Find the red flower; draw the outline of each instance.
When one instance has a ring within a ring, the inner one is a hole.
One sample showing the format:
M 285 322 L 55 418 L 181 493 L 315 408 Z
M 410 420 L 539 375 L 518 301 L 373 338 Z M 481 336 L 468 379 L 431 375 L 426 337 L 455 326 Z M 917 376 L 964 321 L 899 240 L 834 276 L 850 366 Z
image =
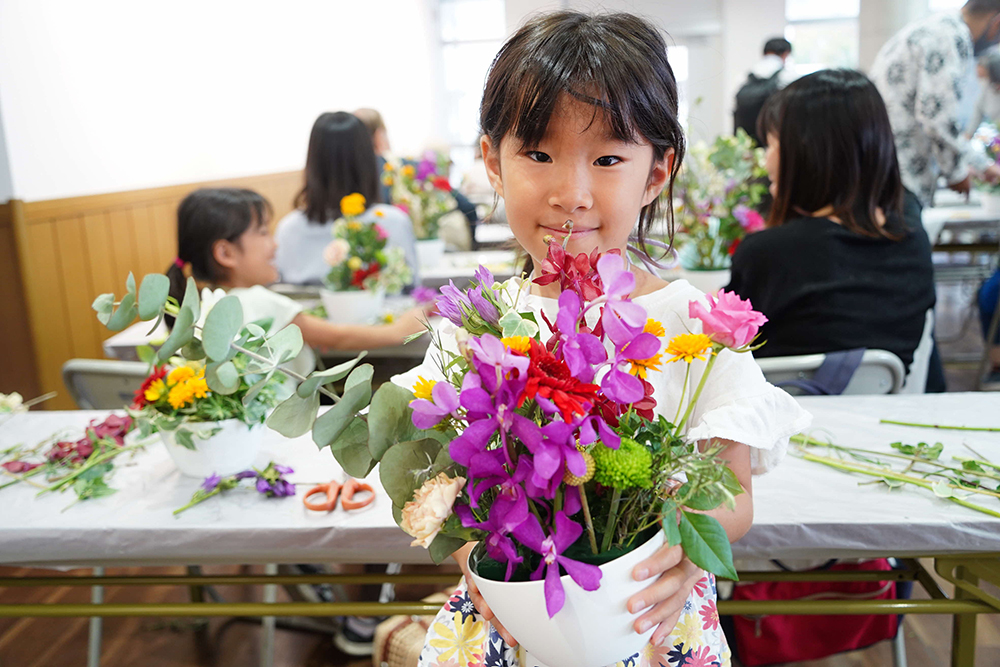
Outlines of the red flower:
M 133 421 L 131 417 L 112 414 L 107 417 L 102 423 L 95 424 L 96 419 L 90 422 L 89 428 L 97 439 L 113 439 L 118 446 L 124 446 L 124 438 L 127 433 L 132 430 L 133 425 Z
M 381 267 L 378 262 L 372 261 L 367 268 L 358 269 L 352 274 L 351 285 L 363 290 L 363 281 L 368 277 L 376 274 L 380 271 Z
M 595 264 L 601 255 L 596 248 L 588 255 L 581 253 L 574 257 L 565 251 L 555 240 L 549 244 L 547 255 L 540 268 L 540 276 L 533 281 L 537 284 L 543 286 L 559 280 L 561 289 L 574 291 L 585 301 L 592 301 L 602 294 L 603 286 Z M 607 254 L 621 254 L 617 249 L 612 249 Z
M 728 252 L 728 256 L 733 256 L 742 239 L 738 238 L 733 241 L 729 247 Z
M 5 470 L 11 473 L 18 474 L 24 473 L 40 466 L 40 463 L 30 463 L 17 460 L 19 461 L 14 461 L 6 462 L 0 465 Z
M 442 176 L 438 176 L 432 180 L 432 185 L 436 188 L 443 191 L 450 192 L 452 188 L 449 181 L 446 177 Z
M 572 376 L 564 361 L 557 358 L 536 340 L 532 340 L 529 355 L 531 360 L 528 370 L 528 379 L 524 393 L 519 402 L 519 407 L 528 399 L 539 397 L 551 401 L 559 409 L 565 422 L 571 422 L 574 415 L 583 416 L 587 414 L 597 398 L 598 385 L 584 383 Z
M 55 443 L 45 456 L 51 461 L 57 461 L 68 460 L 72 463 L 80 463 L 87 459 L 94 451 L 94 447 L 89 438 L 85 437 L 75 442 L 63 441 Z
M 599 396 L 591 412 L 600 417 L 613 428 L 617 427 L 619 423 L 619 417 L 627 410 L 629 406 L 612 401 L 602 396 Z M 647 421 L 651 421 L 655 419 L 654 409 L 657 401 L 652 397 L 653 387 L 646 379 L 639 378 L 644 388 L 644 397 L 630 406 L 634 412 Z
M 132 407 L 137 409 L 143 407 L 148 404 L 145 398 L 145 393 L 152 383 L 167 376 L 167 369 L 165 364 L 164 366 L 154 367 L 153 371 L 143 382 L 140 388 L 135 392 Z

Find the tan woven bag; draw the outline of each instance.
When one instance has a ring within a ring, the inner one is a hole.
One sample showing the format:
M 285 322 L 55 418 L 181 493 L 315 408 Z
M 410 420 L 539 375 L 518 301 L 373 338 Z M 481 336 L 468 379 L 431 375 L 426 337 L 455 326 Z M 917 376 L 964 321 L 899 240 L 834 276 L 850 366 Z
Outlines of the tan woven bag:
M 410 616 L 398 615 L 389 618 L 377 626 L 374 638 L 373 667 L 417 667 L 427 631 L 433 622 L 435 616 Z M 424 602 L 437 602 L 443 605 L 449 598 L 452 589 L 445 593 L 437 593 L 423 599 Z

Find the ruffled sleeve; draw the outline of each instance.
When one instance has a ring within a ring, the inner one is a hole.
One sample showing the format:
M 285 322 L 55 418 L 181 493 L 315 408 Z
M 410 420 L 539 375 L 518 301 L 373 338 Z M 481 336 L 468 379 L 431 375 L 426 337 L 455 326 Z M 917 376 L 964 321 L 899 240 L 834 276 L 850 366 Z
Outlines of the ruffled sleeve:
M 442 366 L 441 352 L 437 347 L 436 342 L 439 338 L 445 350 L 457 353 L 458 349 L 455 334 L 458 328 L 446 319 L 441 319 L 435 324 L 433 332 L 433 339 L 429 345 L 423 361 L 417 366 L 410 370 L 392 377 L 390 382 L 411 391 L 420 376 L 428 380 L 440 381 L 446 379 L 441 370 Z

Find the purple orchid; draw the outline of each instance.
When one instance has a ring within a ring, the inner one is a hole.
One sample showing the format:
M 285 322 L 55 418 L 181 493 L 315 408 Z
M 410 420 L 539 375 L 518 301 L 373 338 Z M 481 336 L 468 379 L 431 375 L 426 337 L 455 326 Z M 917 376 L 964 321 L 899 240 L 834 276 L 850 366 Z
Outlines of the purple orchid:
M 581 381 L 588 383 L 592 382 L 595 372 L 595 366 L 607 360 L 607 352 L 597 336 L 586 332 L 578 332 L 582 311 L 580 298 L 576 293 L 566 290 L 559 296 L 559 308 L 556 323 L 560 338 L 559 351 L 572 375 Z
M 599 589 L 602 573 L 597 566 L 578 562 L 561 555 L 582 535 L 583 527 L 570 519 L 563 511 L 555 512 L 555 528 L 551 536 L 545 535 L 536 517 L 531 515 L 515 529 L 514 534 L 517 540 L 525 546 L 542 555 L 542 560 L 539 566 L 531 576 L 532 581 L 542 578 L 544 569 L 544 591 L 547 612 L 550 618 L 561 610 L 565 602 L 565 593 L 560 577 L 560 566 L 565 569 L 574 582 L 588 592 Z
M 597 269 L 604 287 L 604 294 L 589 304 L 588 308 L 603 303 L 602 322 L 605 331 L 610 335 L 612 329 L 620 329 L 623 324 L 632 329 L 641 329 L 646 323 L 646 312 L 642 307 L 628 300 L 631 293 L 635 288 L 635 277 L 628 269 L 622 257 L 618 255 L 606 254 L 597 261 Z
M 497 511 L 492 510 L 488 519 L 482 522 L 477 522 L 470 507 L 466 505 L 456 505 L 453 510 L 460 518 L 464 527 L 479 529 L 488 532 L 483 542 L 488 556 L 499 562 L 507 564 L 505 581 L 509 581 L 513 573 L 515 567 L 524 560 L 517 552 L 517 548 L 512 539 L 508 536 L 509 531 L 505 529 Z
M 582 476 L 586 473 L 586 462 L 581 452 L 576 448 L 575 425 L 562 422 L 552 422 L 541 428 L 542 438 L 526 444 L 534 456 L 533 472 L 531 481 L 534 486 L 544 490 L 545 497 L 553 498 L 565 472 L 567 468 L 573 475 Z
M 496 393 L 504 387 L 511 393 L 519 395 L 524 385 L 530 360 L 526 357 L 512 353 L 499 339 L 489 333 L 480 337 L 471 339 L 468 344 L 473 353 L 476 370 L 482 385 L 492 393 Z M 512 371 L 517 371 L 516 377 Z
M 408 404 L 413 411 L 411 418 L 412 423 L 419 429 L 430 429 L 437 425 L 445 416 L 450 414 L 457 417 L 457 412 L 460 406 L 457 392 L 449 382 L 439 381 L 434 386 L 432 390 L 433 401 L 425 399 L 415 399 Z
M 642 381 L 620 368 L 624 364 L 629 364 L 631 359 L 647 359 L 655 355 L 661 348 L 661 341 L 652 334 L 634 330 L 624 326 L 613 326 L 608 332 L 608 336 L 616 348 L 610 369 L 601 382 L 602 392 L 609 398 L 618 402 L 627 404 L 634 403 L 642 399 L 644 395 Z

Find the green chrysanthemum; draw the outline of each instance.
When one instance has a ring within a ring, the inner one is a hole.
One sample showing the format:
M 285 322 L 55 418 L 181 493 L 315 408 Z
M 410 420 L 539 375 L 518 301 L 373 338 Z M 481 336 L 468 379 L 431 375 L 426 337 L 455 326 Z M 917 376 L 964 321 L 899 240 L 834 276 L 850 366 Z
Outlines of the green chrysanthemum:
M 595 480 L 603 486 L 624 490 L 634 487 L 649 488 L 652 484 L 651 478 L 652 454 L 646 447 L 629 438 L 622 438 L 620 447 L 616 450 L 599 444 L 591 450 L 596 465 Z

